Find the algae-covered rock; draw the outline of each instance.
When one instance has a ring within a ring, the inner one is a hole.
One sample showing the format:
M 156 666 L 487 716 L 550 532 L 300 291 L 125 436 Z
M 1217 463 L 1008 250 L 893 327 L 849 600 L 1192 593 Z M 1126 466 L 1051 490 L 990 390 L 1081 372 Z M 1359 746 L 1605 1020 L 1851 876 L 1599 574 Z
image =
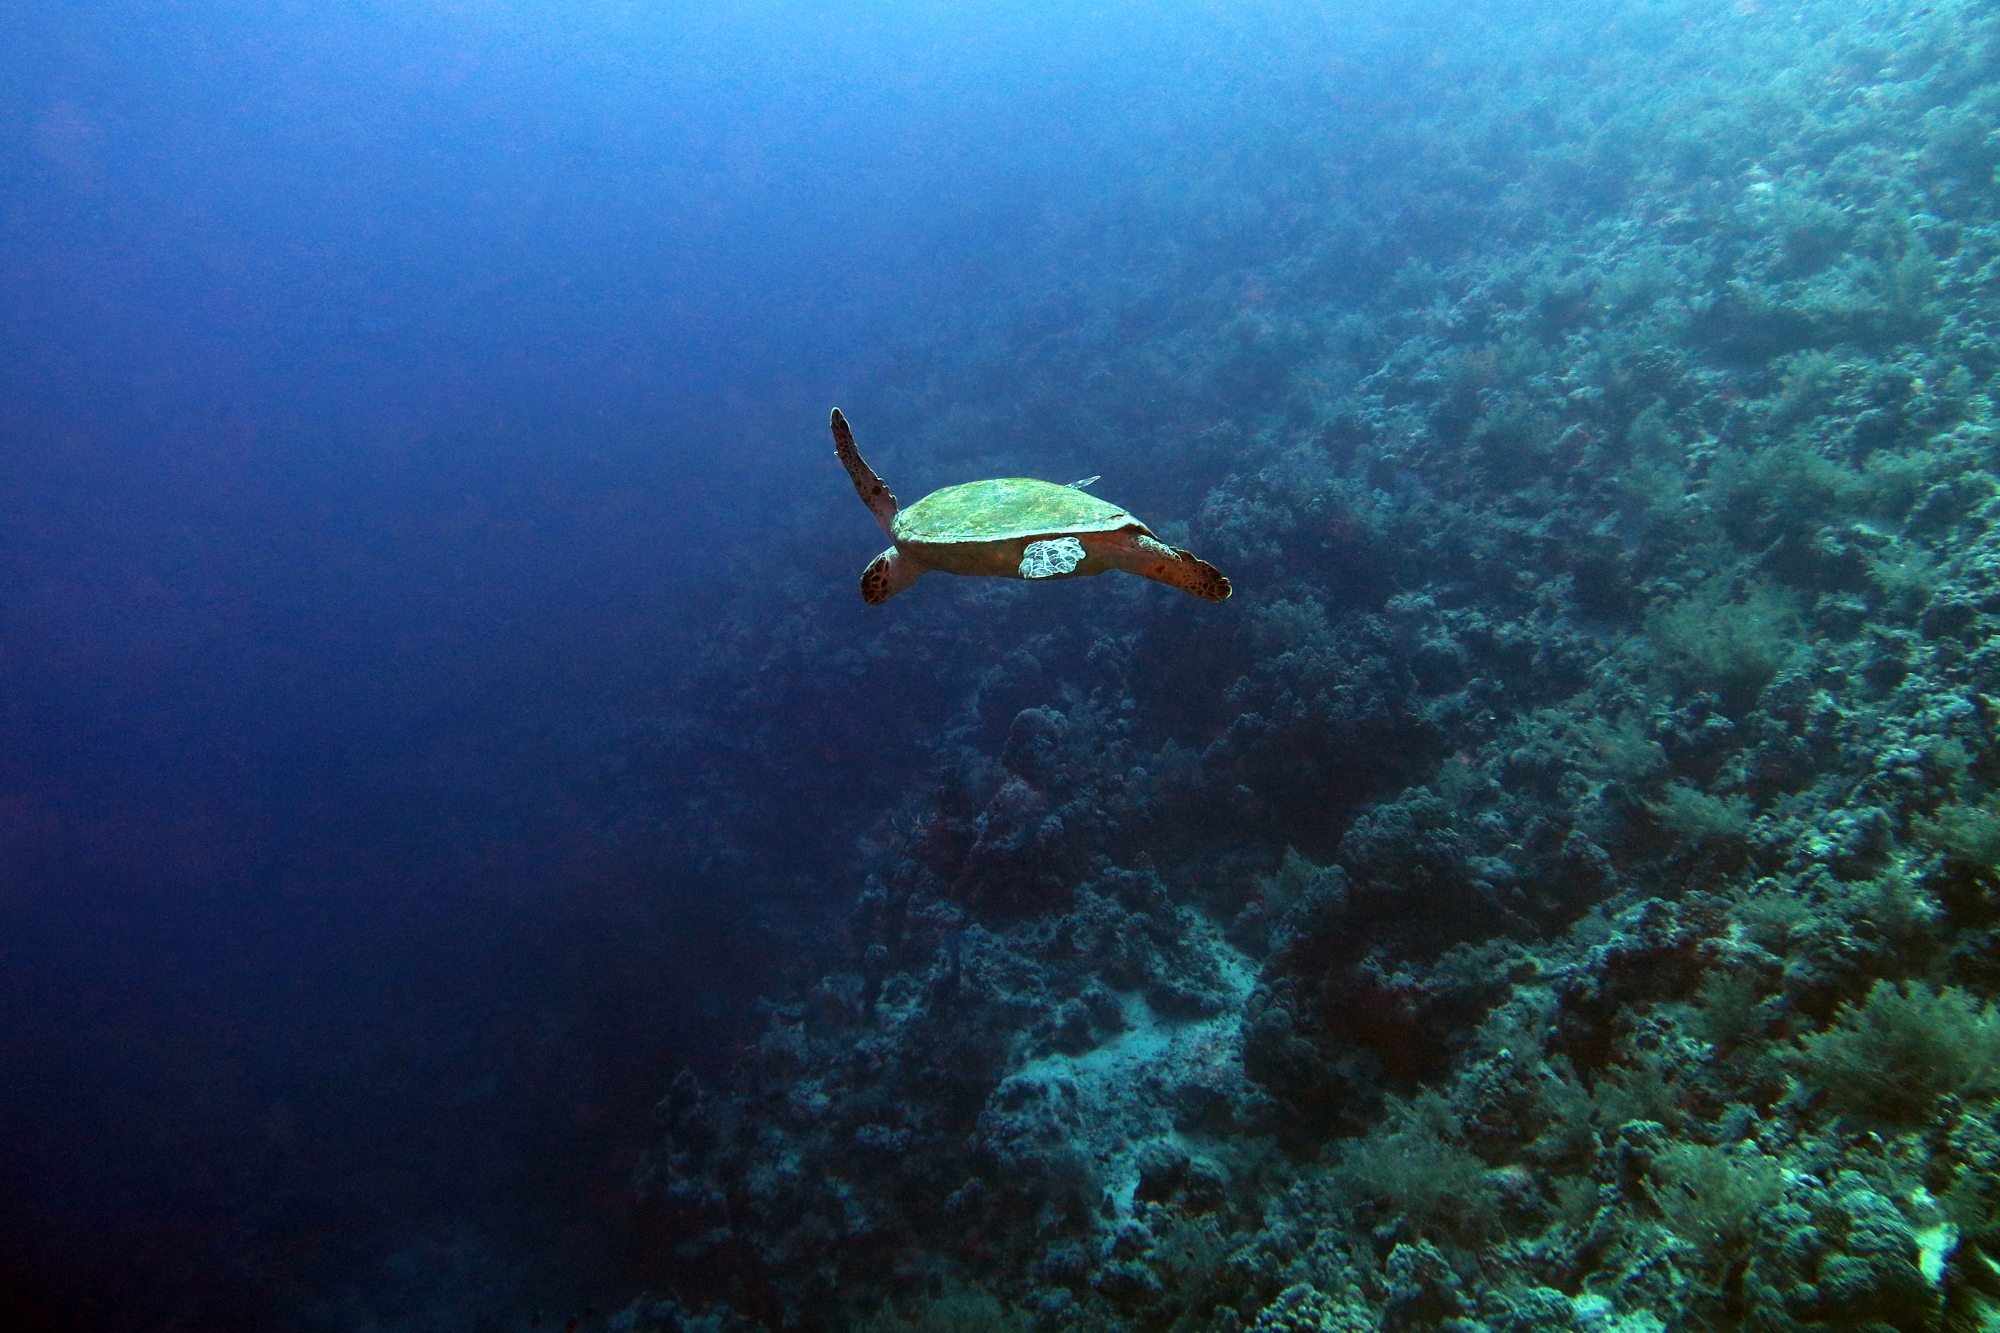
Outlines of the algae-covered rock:
M 1387 1291 L 1381 1326 L 1383 1333 L 1429 1333 L 1430 1329 L 1456 1333 L 1480 1333 L 1487 1326 L 1470 1317 L 1474 1308 L 1461 1279 L 1440 1252 L 1427 1241 L 1395 1246 L 1383 1267 Z
M 1332 1296 L 1305 1283 L 1286 1288 L 1270 1305 L 1264 1308 L 1250 1327 L 1250 1333 L 1374 1333 L 1381 1325 L 1374 1313 L 1352 1292 Z
M 1823 1191 L 1771 1211 L 1744 1275 L 1745 1327 L 1759 1333 L 1801 1333 L 1805 1330 L 1871 1330 L 1877 1333 L 1929 1333 L 1942 1327 L 1943 1293 L 1939 1280 L 1922 1267 L 1923 1251 L 1914 1228 L 1894 1203 L 1857 1174 L 1845 1173 Z

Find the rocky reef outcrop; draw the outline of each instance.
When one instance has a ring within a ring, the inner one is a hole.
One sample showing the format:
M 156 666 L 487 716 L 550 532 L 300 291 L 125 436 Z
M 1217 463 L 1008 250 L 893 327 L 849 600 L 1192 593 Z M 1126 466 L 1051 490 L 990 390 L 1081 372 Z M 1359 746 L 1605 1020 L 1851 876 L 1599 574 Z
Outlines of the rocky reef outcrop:
M 1169 317 L 1026 363 L 1029 402 L 982 400 L 970 371 L 948 433 L 1006 440 L 1016 413 L 1046 418 L 1096 384 L 1175 394 L 1193 428 L 1167 431 L 1140 409 L 1101 423 L 1105 457 L 1145 458 L 1164 512 L 1178 494 L 1191 540 L 1237 582 L 1232 603 L 1195 608 L 1140 586 L 941 589 L 891 632 L 961 700 L 900 807 L 862 840 L 845 927 L 724 1084 L 675 1083 L 637 1179 L 664 1293 L 620 1315 L 626 1328 L 1228 1330 L 1959 1330 L 2000 1321 L 2000 747 L 2000 443 L 1996 443 L 2000 24 L 1980 6 L 1683 4 L 1514 35 L 1477 72 L 1440 54 L 1436 108 L 1346 132 L 1375 174 L 1272 258 Z

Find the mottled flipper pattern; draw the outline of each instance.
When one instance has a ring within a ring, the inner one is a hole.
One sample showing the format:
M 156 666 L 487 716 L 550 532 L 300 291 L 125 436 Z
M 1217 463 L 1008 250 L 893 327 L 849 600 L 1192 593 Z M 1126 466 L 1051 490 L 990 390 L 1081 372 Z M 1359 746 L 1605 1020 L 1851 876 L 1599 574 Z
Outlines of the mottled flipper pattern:
M 875 516 L 885 533 L 893 536 L 891 525 L 898 511 L 897 499 L 859 453 L 847 422 L 838 407 L 832 410 L 830 422 L 837 454 L 849 474 L 859 496 Z
M 1122 565 L 1128 571 L 1181 589 L 1198 598 L 1217 601 L 1227 599 L 1232 593 L 1231 581 L 1213 566 L 1184 549 L 1168 546 L 1142 534 L 1130 543 L 1138 558 Z

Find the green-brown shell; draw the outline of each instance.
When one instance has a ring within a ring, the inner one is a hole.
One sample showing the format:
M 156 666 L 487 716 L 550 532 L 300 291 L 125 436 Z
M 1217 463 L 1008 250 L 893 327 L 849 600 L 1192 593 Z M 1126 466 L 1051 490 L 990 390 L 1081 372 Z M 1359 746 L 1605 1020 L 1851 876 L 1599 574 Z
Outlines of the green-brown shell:
M 944 545 L 998 541 L 1038 535 L 1111 531 L 1139 524 L 1128 512 L 1075 488 L 1030 478 L 1004 478 L 973 482 L 940 489 L 898 512 L 892 526 L 896 541 Z

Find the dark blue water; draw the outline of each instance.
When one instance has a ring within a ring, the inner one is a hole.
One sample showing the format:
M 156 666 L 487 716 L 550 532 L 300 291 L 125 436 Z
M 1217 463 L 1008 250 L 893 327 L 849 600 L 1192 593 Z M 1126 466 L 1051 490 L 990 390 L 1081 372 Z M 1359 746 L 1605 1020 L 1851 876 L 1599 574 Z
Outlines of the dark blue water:
M 757 617 L 757 589 L 803 561 L 849 615 L 859 529 L 813 565 L 816 525 L 853 505 L 826 449 L 826 407 L 914 400 L 926 374 L 1039 332 L 1009 325 L 1028 293 L 1072 292 L 1071 319 L 1180 274 L 1201 282 L 1282 244 L 1288 219 L 1249 177 L 1333 104 L 1294 100 L 1337 82 L 1352 116 L 1395 72 L 1369 55 L 1382 33 L 1333 14 L 1230 5 L 675 4 L 26 3 L 0 17 L 0 1127 L 0 1281 L 16 1328 L 470 1327 L 488 1311 L 616 1306 L 645 1271 L 622 1182 L 672 1072 L 725 1064 L 790 938 L 851 895 L 849 818 L 902 776 L 871 767 L 866 727 L 846 746 L 848 779 L 780 797 L 798 756 L 703 741 L 712 701 L 682 688 L 718 616 Z M 673 831 L 706 766 L 770 800 L 726 812 L 761 858 L 747 869 Z M 619 780 L 621 737 L 678 727 L 695 772 L 641 789 Z M 940 723 L 960 699 L 917 700 Z

